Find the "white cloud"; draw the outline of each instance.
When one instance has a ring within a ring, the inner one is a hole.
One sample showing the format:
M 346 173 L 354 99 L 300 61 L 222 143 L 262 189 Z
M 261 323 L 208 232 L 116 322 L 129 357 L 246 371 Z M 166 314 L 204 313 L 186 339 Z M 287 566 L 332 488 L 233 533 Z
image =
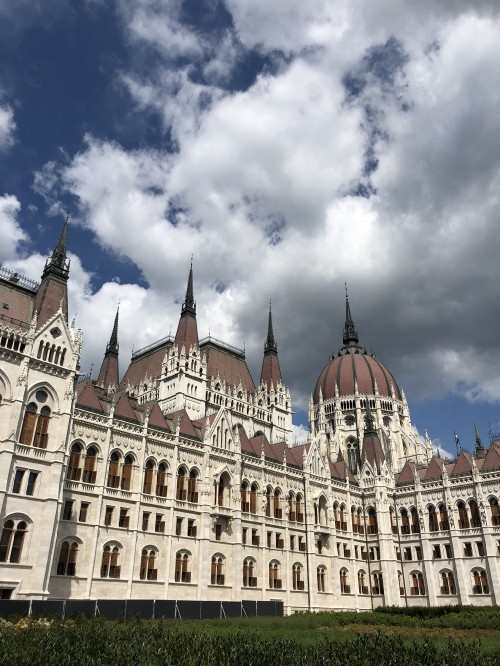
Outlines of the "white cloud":
M 0 152 L 9 148 L 14 142 L 14 134 L 16 126 L 14 120 L 14 114 L 12 108 L 8 105 L 0 106 Z
M 18 219 L 18 214 L 20 210 L 20 203 L 16 197 L 12 195 L 4 195 L 0 197 L 0 263 L 4 262 L 14 255 L 20 242 L 28 238 L 20 225 Z
M 177 150 L 126 150 L 117 144 L 87 136 L 86 147 L 67 164 L 50 164 L 38 173 L 36 186 L 57 209 L 60 189 L 77 197 L 80 224 L 92 230 L 100 244 L 139 266 L 150 288 L 106 283 L 91 299 L 83 273 L 76 281 L 87 294 L 76 306 L 83 329 L 92 331 L 102 323 L 102 311 L 113 313 L 118 297 L 123 301 L 123 347 L 146 344 L 176 323 L 190 255 L 195 254 L 195 274 L 200 330 L 245 346 L 254 369 L 258 369 L 264 335 L 267 299 L 271 296 L 284 379 L 292 385 L 295 406 L 304 407 L 322 366 L 341 343 L 344 279 L 349 283 L 353 310 L 363 344 L 374 348 L 413 398 L 455 391 L 470 399 L 498 401 L 500 393 L 496 370 L 499 351 L 496 331 L 500 321 L 496 281 L 499 250 L 500 120 L 496 110 L 499 106 L 500 22 L 493 3 L 477 3 L 473 12 L 466 3 L 418 3 L 370 2 L 226 2 L 236 28 L 224 36 L 219 49 L 181 23 L 177 2 L 160 11 L 153 3 L 123 4 L 131 42 L 157 49 L 162 63 L 146 76 L 139 68 L 121 74 L 139 108 L 157 110 L 173 136 Z M 282 48 L 291 58 L 276 71 L 262 73 L 246 91 L 230 92 L 223 85 L 246 49 L 257 47 L 266 54 Z M 343 82 L 347 74 L 360 76 L 360 94 L 349 99 Z M 392 35 L 401 49 L 401 62 L 390 58 L 383 46 Z M 191 64 L 203 65 L 209 82 L 193 81 Z M 375 190 L 368 199 L 352 195 L 359 181 Z M 90 350 L 100 358 L 106 339 L 92 340 Z M 364 169 L 369 150 L 374 165 L 371 175 Z M 183 65 L 170 65 L 178 57 Z
M 293 439 L 294 444 L 302 444 L 306 442 L 308 437 L 308 430 L 307 426 L 303 425 L 295 425 L 295 423 L 292 427 L 292 431 Z

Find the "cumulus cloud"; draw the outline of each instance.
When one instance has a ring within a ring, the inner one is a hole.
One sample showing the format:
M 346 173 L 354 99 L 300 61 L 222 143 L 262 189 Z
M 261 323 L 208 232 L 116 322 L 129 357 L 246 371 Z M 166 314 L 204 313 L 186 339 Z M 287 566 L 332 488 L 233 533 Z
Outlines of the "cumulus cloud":
M 343 320 L 343 281 L 348 281 L 352 307 L 362 343 L 377 353 L 412 397 L 439 396 L 454 391 L 471 400 L 498 400 L 500 386 L 497 377 L 499 308 L 495 281 L 499 252 L 500 119 L 495 111 L 500 103 L 500 56 L 498 3 L 417 3 L 324 1 L 269 3 L 225 0 L 231 21 L 216 38 L 183 20 L 180 3 L 120 3 L 130 42 L 158 53 L 158 61 L 150 71 L 135 65 L 120 75 L 139 109 L 158 112 L 173 142 L 155 148 L 127 149 L 112 141 L 87 135 L 84 148 L 68 162 L 49 164 L 36 175 L 36 187 L 56 210 L 62 194 L 71 194 L 79 207 L 76 222 L 91 230 L 102 247 L 136 263 L 149 286 L 107 284 L 75 305 L 85 330 L 99 325 L 101 308 L 112 311 L 118 298 L 123 299 L 123 347 L 146 344 L 176 323 L 190 256 L 193 252 L 200 330 L 244 346 L 257 377 L 265 333 L 267 300 L 271 296 L 282 369 L 297 406 L 304 408 L 321 368 L 340 345 Z M 280 66 L 264 67 L 244 89 L 229 86 L 230 73 L 253 49 Z
M 12 109 L 9 105 L 0 106 L 0 152 L 5 150 L 11 146 L 14 142 L 14 133 L 15 129 L 14 114 Z
M 20 209 L 20 203 L 16 197 L 12 195 L 4 195 L 0 197 L 0 262 L 4 262 L 5 260 L 9 259 L 16 253 L 19 243 L 27 238 L 18 221 L 18 216 Z

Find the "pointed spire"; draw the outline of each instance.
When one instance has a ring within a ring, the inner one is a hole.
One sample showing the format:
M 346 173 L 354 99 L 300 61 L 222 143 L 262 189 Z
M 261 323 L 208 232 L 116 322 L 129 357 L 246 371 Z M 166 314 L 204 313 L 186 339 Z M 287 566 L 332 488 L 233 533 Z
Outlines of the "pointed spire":
M 346 308 L 345 323 L 343 339 L 344 348 L 349 347 L 359 347 L 358 343 L 359 341 L 357 329 L 356 329 L 352 318 L 348 296 L 347 288 L 347 284 L 345 282 L 346 304 Z
M 194 299 L 193 276 L 193 271 L 192 258 L 191 260 L 190 269 L 189 273 L 187 286 L 186 291 L 185 300 L 182 305 L 182 310 L 181 314 L 188 312 L 195 314 L 196 312 L 196 303 Z
M 271 302 L 270 300 L 269 309 L 267 338 L 264 347 L 264 354 L 260 379 L 260 384 L 264 383 L 270 391 L 272 389 L 276 390 L 279 384 L 283 384 L 277 350 L 277 344 L 274 337 L 271 307 Z
M 104 357 L 99 373 L 97 381 L 97 385 L 102 387 L 107 390 L 113 387 L 116 389 L 119 384 L 119 373 L 118 352 L 119 348 L 118 339 L 118 330 L 119 306 L 118 306 L 110 339 L 106 347 L 106 351 Z
M 196 318 L 196 303 L 194 299 L 193 276 L 193 266 L 191 261 L 185 299 L 182 305 L 181 314 L 176 334 L 174 343 L 180 352 L 184 345 L 186 355 L 189 354 L 191 347 L 198 347 L 199 343 L 198 336 Z
M 68 218 L 66 218 L 63 225 L 58 242 L 53 251 L 50 259 L 46 261 L 40 284 L 35 301 L 35 308 L 38 312 L 38 317 L 37 328 L 42 326 L 61 309 L 66 322 L 68 321 L 67 290 L 67 282 L 69 275 L 69 261 L 67 261 L 66 250 Z
M 478 431 L 476 422 L 474 421 L 475 442 L 475 452 L 478 453 L 484 451 L 484 446 L 481 439 Z
M 272 317 L 271 300 L 269 302 L 268 329 L 266 342 L 264 348 L 265 353 L 273 352 L 277 354 L 277 345 L 274 337 Z
M 118 354 L 119 347 L 118 340 L 118 330 L 119 310 L 119 306 L 118 304 L 116 313 L 113 327 L 110 339 L 107 345 L 106 353 L 110 353 L 109 352 Z

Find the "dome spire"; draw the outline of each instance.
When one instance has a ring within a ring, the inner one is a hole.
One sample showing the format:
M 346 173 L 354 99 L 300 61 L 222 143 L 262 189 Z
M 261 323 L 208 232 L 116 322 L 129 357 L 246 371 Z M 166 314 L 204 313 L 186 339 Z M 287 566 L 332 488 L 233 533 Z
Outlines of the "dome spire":
M 343 339 L 344 348 L 349 347 L 357 347 L 359 341 L 357 329 L 356 329 L 352 318 L 349 301 L 347 287 L 347 283 L 345 283 L 346 303 L 346 311 L 344 332 Z
M 107 346 L 106 352 L 118 353 L 119 346 L 118 343 L 118 331 L 119 309 L 119 304 L 118 304 L 111 336 Z

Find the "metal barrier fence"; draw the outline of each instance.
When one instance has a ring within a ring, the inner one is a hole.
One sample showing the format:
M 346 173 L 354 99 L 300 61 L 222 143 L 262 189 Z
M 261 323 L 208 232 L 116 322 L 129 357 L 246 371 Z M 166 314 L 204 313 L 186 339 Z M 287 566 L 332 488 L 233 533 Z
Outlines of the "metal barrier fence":
M 100 617 L 110 620 L 122 620 L 135 618 L 146 619 L 180 619 L 199 620 L 232 617 L 273 616 L 283 616 L 283 601 L 246 601 L 236 602 L 214 601 L 148 600 L 131 599 L 127 600 L 53 600 L 0 600 L 0 617 L 4 618 L 28 616 L 63 619 L 74 618 L 82 615 L 88 618 Z

